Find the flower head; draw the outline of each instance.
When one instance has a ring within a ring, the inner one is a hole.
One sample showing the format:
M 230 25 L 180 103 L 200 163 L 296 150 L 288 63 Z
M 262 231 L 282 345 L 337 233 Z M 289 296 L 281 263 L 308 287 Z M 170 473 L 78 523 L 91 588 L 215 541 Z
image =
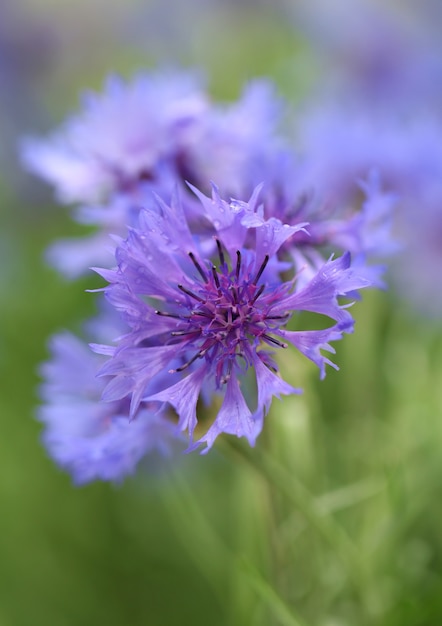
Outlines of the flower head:
M 100 272 L 111 283 L 106 291 L 111 302 L 121 311 L 130 311 L 125 319 L 133 329 L 122 340 L 100 373 L 114 377 L 104 391 L 104 398 L 113 401 L 130 396 L 132 415 L 144 401 L 172 404 L 178 414 L 180 428 L 189 432 L 191 443 L 197 423 L 197 403 L 200 395 L 210 399 L 213 393 L 222 395 L 222 403 L 214 422 L 198 443 L 206 442 L 209 449 L 220 432 L 244 436 L 253 444 L 262 427 L 263 417 L 270 407 L 272 397 L 301 392 L 278 377 L 278 368 L 273 356 L 274 350 L 287 349 L 289 342 L 319 366 L 323 376 L 326 363 L 331 363 L 321 354 L 320 349 L 332 350 L 328 341 L 340 339 L 343 331 L 352 331 L 353 321 L 349 312 L 338 303 L 338 297 L 366 286 L 370 283 L 351 268 L 349 255 L 325 262 L 318 273 L 299 291 L 293 290 L 296 279 L 284 281 L 278 276 L 278 253 L 283 243 L 306 225 L 288 226 L 273 218 L 266 221 L 260 218 L 256 191 L 249 202 L 221 200 L 215 187 L 211 199 L 200 194 L 204 214 L 212 228 L 212 239 L 198 239 L 193 236 L 178 202 L 173 208 L 158 200 L 158 206 L 141 212 L 139 226 L 130 230 L 128 238 L 117 248 L 118 269 Z M 329 328 L 315 331 L 287 330 L 286 326 L 293 313 L 302 309 L 327 316 L 336 323 Z M 257 389 L 256 402 L 248 398 L 247 373 L 254 370 Z
M 195 77 L 188 74 L 153 74 L 139 75 L 128 83 L 116 77 L 109 78 L 102 94 L 85 94 L 83 109 L 76 115 L 67 120 L 63 126 L 47 140 L 29 139 L 23 143 L 23 159 L 28 169 L 54 185 L 58 198 L 64 202 L 96 202 L 110 193 L 130 189 L 140 180 L 152 180 L 159 176 L 163 166 L 179 170 L 185 152 L 198 138 L 198 126 L 207 107 L 207 97 Z
M 332 183 L 326 188 L 319 184 L 313 184 L 310 178 L 308 159 L 301 160 L 291 151 L 278 148 L 269 153 L 267 163 L 260 173 L 264 182 L 262 186 L 262 210 L 259 215 L 249 215 L 249 225 L 275 218 L 287 225 L 308 224 L 308 229 L 300 229 L 284 243 L 282 249 L 291 259 L 296 269 L 302 272 L 297 282 L 298 289 L 308 282 L 332 254 L 341 254 L 348 251 L 352 254 L 353 264 L 357 262 L 375 282 L 376 286 L 384 286 L 379 277 L 385 269 L 379 265 L 370 265 L 384 259 L 397 249 L 392 236 L 392 224 L 397 201 L 396 194 L 385 190 L 379 171 L 373 168 L 351 183 L 347 197 L 336 194 Z
M 40 367 L 43 380 L 40 390 L 43 403 L 39 408 L 38 417 L 45 425 L 43 440 L 50 454 L 60 466 L 70 472 L 76 484 L 83 484 L 94 480 L 119 481 L 133 472 L 141 460 L 154 449 L 165 455 L 171 453 L 174 442 L 178 442 L 180 435 L 175 424 L 162 414 L 153 411 L 146 405 L 137 413 L 136 420 L 129 421 L 127 402 L 104 403 L 100 398 L 105 382 L 95 376 L 103 357 L 93 354 L 81 340 L 70 333 L 65 332 L 53 336 L 51 340 L 51 358 Z M 101 320 L 101 325 L 105 324 L 106 320 Z

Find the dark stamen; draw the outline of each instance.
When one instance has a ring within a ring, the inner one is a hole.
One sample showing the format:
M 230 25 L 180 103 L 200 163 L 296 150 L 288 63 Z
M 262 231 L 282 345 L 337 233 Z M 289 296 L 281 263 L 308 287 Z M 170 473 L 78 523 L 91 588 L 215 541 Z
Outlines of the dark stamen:
M 197 334 L 201 333 L 201 330 L 199 329 L 194 329 L 192 330 L 188 330 L 174 331 L 170 333 L 173 336 L 183 336 L 193 334 Z
M 155 314 L 161 316 L 174 318 L 179 319 L 181 319 L 182 318 L 178 315 L 177 315 L 170 313 L 157 310 L 155 310 Z
M 269 255 L 266 255 L 257 273 L 252 282 L 252 283 L 256 285 L 260 278 L 269 260 Z
M 195 361 L 199 358 L 202 358 L 205 354 L 207 350 L 201 350 L 195 354 L 189 361 L 174 370 L 169 370 L 169 373 L 176 373 L 180 372 L 184 370 L 188 367 Z
M 218 290 L 220 291 L 220 284 L 218 274 L 215 266 L 213 264 L 212 267 L 212 274 L 216 285 Z
M 205 283 L 209 282 L 208 281 L 208 278 L 206 273 L 197 260 L 192 252 L 188 252 L 189 256 L 202 278 Z
M 202 303 L 203 303 L 205 302 L 206 301 L 194 293 L 183 286 L 184 285 L 179 284 L 178 287 L 182 292 L 193 298 Z
M 287 348 L 289 344 L 281 342 L 278 340 L 266 334 L 263 334 L 262 337 L 263 338 L 268 341 L 282 348 Z
M 241 253 L 238 249 L 236 252 L 237 257 L 236 270 L 236 275 L 237 281 L 239 278 L 240 271 L 241 265 Z
M 232 293 L 233 297 L 232 303 L 236 305 L 239 301 L 239 297 L 237 288 L 235 286 L 231 285 L 229 288 L 230 292 Z
M 218 253 L 220 261 L 220 265 L 222 266 L 225 264 L 225 260 L 224 253 L 222 249 L 222 245 L 219 239 L 216 239 L 216 244 L 218 249 Z
M 261 285 L 261 286 L 256 293 L 250 303 L 250 304 L 254 304 L 259 297 L 260 297 L 263 292 L 265 288 L 265 285 Z

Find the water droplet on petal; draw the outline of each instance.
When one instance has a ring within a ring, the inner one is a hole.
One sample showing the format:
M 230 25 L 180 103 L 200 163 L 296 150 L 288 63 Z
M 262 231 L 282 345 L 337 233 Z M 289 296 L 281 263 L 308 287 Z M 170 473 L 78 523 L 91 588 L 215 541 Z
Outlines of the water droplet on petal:
M 231 200 L 230 206 L 231 210 L 235 213 L 238 213 L 242 211 L 244 207 L 244 203 L 239 201 L 233 200 L 232 202 Z

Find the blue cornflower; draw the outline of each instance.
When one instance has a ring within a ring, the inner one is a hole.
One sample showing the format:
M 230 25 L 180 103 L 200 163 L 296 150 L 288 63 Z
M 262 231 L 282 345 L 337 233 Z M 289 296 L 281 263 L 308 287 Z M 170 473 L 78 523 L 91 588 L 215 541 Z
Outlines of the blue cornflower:
M 29 138 L 23 142 L 22 157 L 28 169 L 53 185 L 59 200 L 63 202 L 97 202 L 115 192 L 130 191 L 141 180 L 153 180 L 161 177 L 163 168 L 179 172 L 186 162 L 186 153 L 198 141 L 200 124 L 208 107 L 208 99 L 197 78 L 189 73 L 143 73 L 127 82 L 115 76 L 109 78 L 102 93 L 85 93 L 82 110 L 64 123 L 60 129 L 47 139 Z
M 74 278 L 88 270 L 91 265 L 107 265 L 112 257 L 108 254 L 110 233 L 120 235 L 132 224 L 136 207 L 150 201 L 152 190 L 167 200 L 174 188 L 188 181 L 204 189 L 210 189 L 210 180 L 215 177 L 229 194 L 249 193 L 265 166 L 268 152 L 274 151 L 281 141 L 277 131 L 281 121 L 282 105 L 269 81 L 254 81 L 247 85 L 238 100 L 228 104 L 218 104 L 211 101 L 194 75 L 187 73 L 143 73 L 126 82 L 114 76 L 108 80 L 102 93 L 86 95 L 82 108 L 47 139 L 28 138 L 22 142 L 22 160 L 28 169 L 53 185 L 59 201 L 81 203 L 73 212 L 75 221 L 95 227 L 97 231 L 84 237 L 60 240 L 51 245 L 47 253 L 47 260 L 67 277 Z M 191 193 L 186 201 L 191 205 Z
M 163 414 L 146 405 L 136 413 L 136 419 L 129 421 L 127 402 L 121 401 L 106 403 L 100 399 L 105 383 L 103 379 L 95 377 L 97 370 L 104 358 L 90 351 L 83 341 L 71 333 L 64 332 L 53 336 L 50 343 L 51 358 L 40 366 L 40 372 L 43 378 L 40 391 L 43 402 L 38 411 L 38 417 L 45 425 L 43 441 L 50 454 L 59 465 L 71 474 L 76 484 L 83 484 L 95 480 L 118 481 L 133 473 L 141 460 L 154 449 L 161 453 L 168 456 L 182 436 L 174 423 Z M 106 325 L 106 320 L 100 319 L 100 326 Z
M 93 203 L 109 199 L 115 193 L 136 194 L 138 186 L 147 182 L 160 185 L 171 176 L 177 181 L 189 181 L 206 188 L 211 178 L 216 177 L 222 187 L 230 193 L 241 193 L 250 182 L 250 176 L 272 145 L 281 142 L 278 132 L 282 116 L 282 104 L 269 80 L 253 81 L 246 86 L 238 101 L 228 104 L 213 103 L 196 76 L 188 72 L 153 72 L 138 75 L 128 82 L 114 76 L 108 79 L 102 92 L 85 94 L 81 110 L 66 120 L 62 126 L 47 138 L 27 138 L 22 143 L 22 160 L 29 170 L 54 186 L 58 200 L 67 203 L 76 202 Z
M 138 227 L 130 229 L 128 238 L 117 247 L 117 270 L 98 270 L 110 283 L 106 290 L 109 299 L 133 330 L 124 336 L 100 373 L 113 378 L 105 390 L 103 398 L 112 402 L 131 396 L 131 413 L 134 417 L 142 401 L 172 404 L 177 413 L 179 428 L 188 431 L 192 447 L 194 431 L 197 425 L 197 402 L 201 396 L 208 403 L 213 393 L 222 395 L 221 406 L 213 423 L 196 444 L 205 443 L 209 449 L 218 435 L 222 432 L 246 437 L 253 446 L 273 397 L 300 392 L 279 377 L 273 353 L 291 344 L 319 366 L 322 377 L 327 363 L 333 365 L 320 350 L 334 351 L 329 342 L 339 339 L 353 328 L 353 320 L 347 308 L 338 304 L 338 297 L 367 286 L 371 283 L 351 267 L 349 254 L 327 261 L 300 291 L 295 290 L 296 279 L 281 280 L 278 270 L 286 266 L 277 258 L 280 247 L 291 237 L 305 228 L 305 224 L 287 226 L 277 219 L 253 220 L 262 211 L 257 205 L 259 189 L 248 202 L 222 200 L 215 187 L 211 199 L 198 192 L 206 221 L 211 225 L 212 239 L 193 237 L 178 199 L 170 207 L 159 199 L 156 210 L 152 207 L 140 212 Z M 309 311 L 327 316 L 335 322 L 330 328 L 317 330 L 287 330 L 287 323 L 295 311 Z M 257 394 L 249 393 L 247 373 L 254 370 Z
M 261 216 L 253 215 L 252 220 L 256 223 L 274 217 L 288 224 L 294 224 L 304 221 L 308 223 L 308 231 L 300 230 L 283 245 L 283 249 L 291 258 L 296 269 L 302 271 L 297 284 L 298 289 L 316 274 L 330 254 L 351 252 L 353 266 L 357 264 L 375 286 L 384 286 L 380 277 L 385 269 L 379 262 L 397 250 L 392 234 L 393 219 L 397 200 L 396 194 L 384 190 L 379 171 L 373 169 L 362 179 L 354 181 L 352 185 L 353 198 L 336 198 L 331 190 L 333 185 L 326 191 L 319 186 L 311 187 L 305 171 L 306 164 L 297 159 L 291 151 L 277 150 L 271 155 L 263 189 L 263 210 Z M 298 173 L 293 177 L 292 172 Z
M 354 202 L 355 180 L 360 179 L 374 166 L 379 173 L 384 190 L 380 196 L 371 182 L 362 190 L 367 194 L 366 209 L 348 227 L 361 224 L 366 235 L 359 239 L 367 247 L 368 256 L 372 254 L 374 244 L 376 256 L 384 250 L 391 251 L 386 230 L 382 225 L 382 212 L 387 226 L 394 220 L 395 238 L 401 247 L 390 276 L 403 294 L 418 310 L 440 315 L 441 308 L 440 289 L 440 246 L 437 234 L 440 230 L 440 219 L 442 167 L 442 125 L 437 111 L 432 111 L 430 101 L 428 110 L 417 109 L 405 118 L 398 115 L 395 108 L 371 109 L 366 106 L 357 108 L 351 107 L 343 113 L 336 105 L 311 113 L 301 122 L 302 138 L 308 156 L 305 176 L 312 181 L 319 181 L 321 193 L 326 197 L 332 195 L 338 203 L 345 205 Z M 395 206 L 394 215 L 387 212 L 394 202 Z M 375 233 L 371 227 L 377 224 L 382 228 Z
M 229 103 L 212 103 L 204 119 L 203 130 L 189 155 L 189 176 L 185 179 L 205 190 L 210 190 L 209 181 L 216 180 L 223 194 L 238 197 L 248 196 L 257 183 L 267 178 L 269 171 L 269 156 L 282 149 L 286 142 L 286 135 L 283 121 L 287 104 L 277 93 L 275 86 L 269 80 L 257 79 L 246 84 L 238 99 Z

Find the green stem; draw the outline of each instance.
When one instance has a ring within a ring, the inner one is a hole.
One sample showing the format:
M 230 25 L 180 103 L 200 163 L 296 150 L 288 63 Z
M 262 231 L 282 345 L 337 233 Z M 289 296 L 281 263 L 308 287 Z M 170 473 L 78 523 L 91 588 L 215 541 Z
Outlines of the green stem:
M 349 580 L 353 582 L 354 588 L 370 615 L 375 611 L 375 605 L 369 591 L 369 578 L 367 570 L 356 547 L 344 530 L 331 516 L 325 516 L 316 499 L 300 481 L 277 463 L 270 454 L 261 449 L 252 449 L 231 438 L 223 440 L 220 448 L 227 454 L 243 460 L 265 479 L 270 484 L 287 498 L 332 549 L 341 561 L 346 570 Z
M 249 582 L 259 595 L 263 601 L 267 604 L 272 611 L 273 616 L 277 618 L 283 626 L 308 626 L 306 622 L 298 615 L 295 614 L 293 607 L 289 607 L 271 585 L 267 582 L 250 562 L 243 560 L 240 563 L 244 574 L 247 578 Z
M 173 492 L 164 497 L 164 501 L 173 518 L 179 520 L 180 534 L 192 557 L 202 572 L 212 584 L 214 589 L 219 596 L 220 601 L 225 606 L 226 599 L 223 593 L 223 585 L 219 583 L 222 576 L 228 576 L 228 571 L 240 571 L 244 582 L 250 586 L 259 596 L 262 601 L 271 611 L 273 616 L 284 626 L 310 626 L 295 614 L 293 607 L 289 607 L 284 600 L 278 593 L 264 578 L 255 566 L 242 556 L 234 553 L 231 548 L 227 546 L 205 516 L 201 506 L 186 482 L 178 473 L 174 471 L 172 478 L 175 488 Z M 196 544 L 188 542 L 195 536 L 198 538 Z M 186 521 L 183 527 L 184 517 Z

